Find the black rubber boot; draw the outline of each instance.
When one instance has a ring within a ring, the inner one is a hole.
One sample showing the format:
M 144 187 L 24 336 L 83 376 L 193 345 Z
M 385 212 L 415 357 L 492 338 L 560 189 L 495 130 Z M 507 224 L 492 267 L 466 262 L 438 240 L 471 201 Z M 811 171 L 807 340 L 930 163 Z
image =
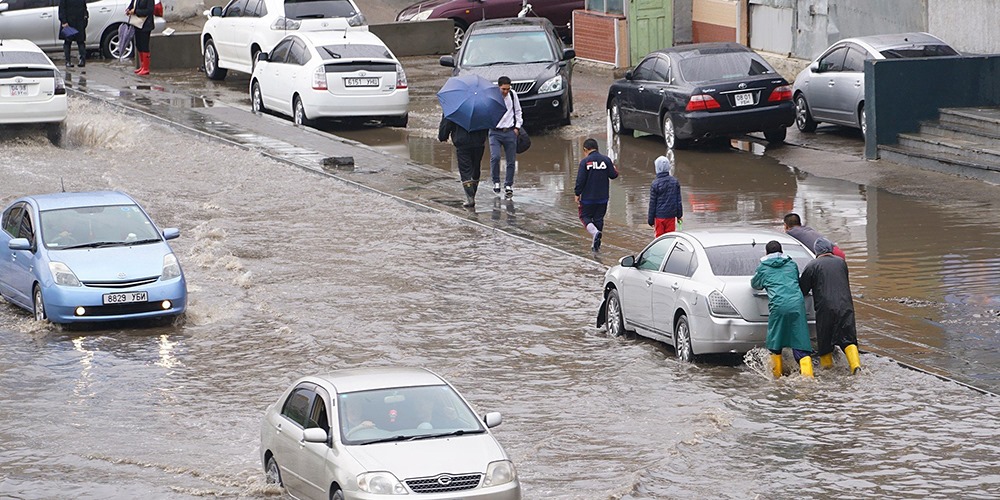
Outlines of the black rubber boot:
M 463 182 L 463 186 L 466 197 L 466 200 L 463 204 L 464 207 L 471 207 L 475 206 L 475 197 L 478 185 L 478 182 L 472 181 Z
M 79 57 L 78 62 L 78 66 L 85 67 L 86 61 L 86 50 L 84 42 L 79 42 L 77 42 Z
M 74 66 L 72 62 L 71 55 L 71 46 L 69 41 L 64 42 L 64 46 L 65 66 L 69 68 Z

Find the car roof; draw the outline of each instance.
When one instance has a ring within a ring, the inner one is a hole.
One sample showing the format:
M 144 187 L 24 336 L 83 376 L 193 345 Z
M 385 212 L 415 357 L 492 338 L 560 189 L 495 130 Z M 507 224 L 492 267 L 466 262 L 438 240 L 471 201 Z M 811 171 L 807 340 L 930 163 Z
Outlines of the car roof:
M 547 31 L 552 22 L 545 18 L 535 17 L 526 17 L 524 18 L 509 18 L 493 19 L 476 21 L 470 26 L 469 30 L 493 32 L 530 31 Z
M 783 244 L 801 244 L 793 237 L 775 230 L 762 228 L 749 228 L 741 227 L 733 228 L 715 227 L 717 228 L 700 229 L 681 231 L 682 234 L 688 235 L 696 240 L 704 247 L 712 247 L 736 244 L 747 242 L 755 242 L 761 245 L 762 257 L 764 254 L 763 246 L 770 240 L 775 240 Z
M 131 205 L 136 204 L 135 200 L 123 193 L 112 191 L 99 191 L 95 192 L 62 192 L 28 196 L 24 198 L 33 201 L 40 211 L 69 208 L 92 206 L 123 205 Z
M 315 375 L 316 378 L 333 385 L 338 393 L 343 393 L 385 388 L 433 385 L 440 385 L 445 384 L 444 380 L 429 370 L 413 367 L 368 367 L 339 370 L 325 374 Z
M 741 44 L 730 42 L 708 42 L 704 43 L 697 43 L 666 48 L 655 51 L 652 53 L 672 54 L 678 54 L 687 57 L 720 53 L 743 52 L 752 52 L 749 48 Z
M 908 33 L 885 34 L 857 37 L 850 38 L 842 40 L 837 43 L 852 42 L 866 44 L 875 50 L 880 52 L 887 49 L 913 45 L 938 44 L 948 45 L 947 43 L 931 34 L 922 32 L 910 32 Z
M 293 33 L 288 36 L 297 36 L 310 43 L 316 46 L 331 45 L 360 44 L 385 46 L 384 42 L 376 35 L 368 30 L 356 29 L 320 31 L 309 31 Z

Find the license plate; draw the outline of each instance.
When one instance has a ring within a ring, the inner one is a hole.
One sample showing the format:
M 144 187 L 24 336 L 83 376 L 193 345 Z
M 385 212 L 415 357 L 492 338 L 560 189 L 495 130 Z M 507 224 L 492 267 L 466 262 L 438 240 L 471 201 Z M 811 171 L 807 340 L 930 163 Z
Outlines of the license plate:
M 137 292 L 113 293 L 103 294 L 103 304 L 107 305 L 110 304 L 117 304 L 141 302 L 148 302 L 148 293 L 145 291 L 139 291 Z
M 344 78 L 344 83 L 345 87 L 379 87 L 379 78 Z
M 10 94 L 9 95 L 13 97 L 16 96 L 23 96 L 28 95 L 28 86 L 25 84 L 13 84 L 8 86 Z
M 736 106 L 746 106 L 754 104 L 752 93 L 742 93 L 740 94 L 735 94 L 735 102 Z

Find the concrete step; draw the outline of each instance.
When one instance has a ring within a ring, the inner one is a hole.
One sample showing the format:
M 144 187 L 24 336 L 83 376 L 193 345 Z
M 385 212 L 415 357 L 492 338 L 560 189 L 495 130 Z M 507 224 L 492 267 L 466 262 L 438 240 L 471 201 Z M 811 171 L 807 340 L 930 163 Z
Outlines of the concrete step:
M 995 137 L 1000 136 L 1000 108 L 944 108 L 940 110 L 939 123 L 943 126 L 947 126 L 960 127 L 965 130 L 974 132 L 989 137 Z
M 969 161 L 976 164 L 1000 168 L 1000 142 L 987 139 L 973 137 L 973 141 L 969 139 L 917 133 L 904 133 L 898 135 L 898 144 L 902 147 L 925 152 L 927 154 L 941 153 L 949 156 L 965 158 Z
M 879 152 L 880 159 L 900 164 L 911 165 L 930 170 L 977 179 L 996 184 L 1000 184 L 1000 165 L 989 165 L 977 163 L 969 158 L 942 152 L 934 152 L 926 150 L 913 148 L 898 144 L 896 145 L 879 145 Z
M 991 143 L 996 143 L 996 149 L 1000 149 L 1000 130 L 992 131 L 986 130 L 980 127 L 974 127 L 952 123 L 944 123 L 937 121 L 930 121 L 926 122 L 922 122 L 919 131 L 921 134 L 955 138 L 976 142 Z

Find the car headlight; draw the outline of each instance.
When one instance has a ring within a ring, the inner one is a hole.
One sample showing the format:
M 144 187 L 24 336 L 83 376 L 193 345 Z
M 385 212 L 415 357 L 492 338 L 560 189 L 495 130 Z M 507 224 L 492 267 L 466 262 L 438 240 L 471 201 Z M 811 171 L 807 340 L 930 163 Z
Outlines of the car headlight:
M 181 270 L 175 255 L 171 253 L 164 256 L 161 276 L 161 280 L 166 280 L 176 278 L 181 275 Z
M 49 268 L 54 280 L 57 285 L 66 286 L 81 286 L 81 283 L 70 268 L 62 262 L 51 261 L 49 264 Z
M 279 17 L 274 21 L 270 27 L 270 29 L 279 31 L 290 30 L 298 30 L 302 23 L 298 20 L 290 19 L 283 17 Z
M 516 479 L 516 470 L 512 462 L 508 460 L 504 460 L 490 463 L 487 469 L 484 484 L 485 487 L 497 486 L 511 482 Z
M 368 493 L 394 495 L 403 495 L 408 494 L 406 489 L 394 475 L 388 472 L 378 472 L 368 472 L 357 475 L 357 481 L 359 489 Z
M 360 26 L 367 24 L 366 19 L 362 13 L 358 13 L 348 19 L 348 24 L 353 27 Z
M 548 80 L 539 88 L 538 93 L 539 94 L 561 91 L 563 88 L 563 77 L 560 75 L 556 75 L 556 76 Z
M 718 317 L 740 317 L 740 315 L 735 308 L 722 293 L 717 290 L 715 290 L 708 295 L 708 303 L 711 314 Z
M 433 10 L 431 9 L 427 9 L 418 12 L 407 19 L 401 19 L 404 21 L 423 21 L 428 20 Z

